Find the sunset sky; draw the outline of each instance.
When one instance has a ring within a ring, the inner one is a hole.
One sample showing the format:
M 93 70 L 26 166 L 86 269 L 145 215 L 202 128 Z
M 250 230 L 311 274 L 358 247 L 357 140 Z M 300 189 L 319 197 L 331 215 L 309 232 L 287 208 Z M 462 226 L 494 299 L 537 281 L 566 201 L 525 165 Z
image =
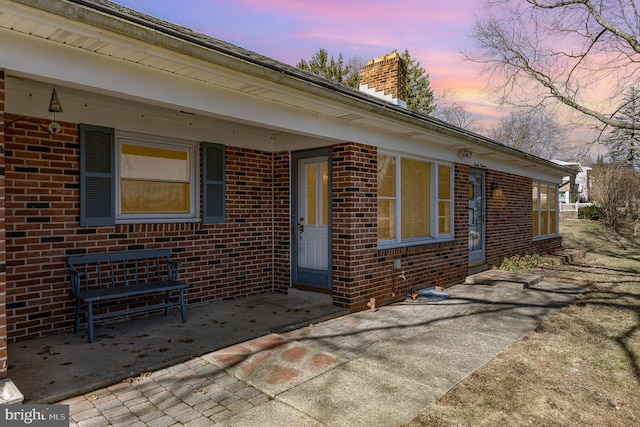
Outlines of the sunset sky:
M 463 103 L 466 109 L 487 118 L 498 114 L 483 93 L 484 84 L 475 65 L 464 60 L 460 51 L 473 47 L 473 40 L 469 37 L 475 14 L 482 14 L 482 0 L 459 0 L 444 2 L 440 0 L 325 0 L 321 1 L 305 0 L 116 0 L 119 4 L 228 42 L 294 66 L 301 59 L 307 60 L 322 47 L 335 56 L 342 52 L 345 61 L 356 56 L 365 61 L 395 50 L 402 51 L 407 48 L 429 75 L 431 84 L 437 95 L 446 90 L 448 99 Z

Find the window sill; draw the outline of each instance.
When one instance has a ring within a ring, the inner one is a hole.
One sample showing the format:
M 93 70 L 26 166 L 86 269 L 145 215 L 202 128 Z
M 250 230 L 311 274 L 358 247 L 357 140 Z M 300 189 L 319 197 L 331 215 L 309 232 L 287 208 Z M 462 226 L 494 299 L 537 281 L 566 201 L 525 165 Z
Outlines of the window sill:
M 402 242 L 398 243 L 394 242 L 392 243 L 378 244 L 377 249 L 379 251 L 390 250 L 409 247 L 420 246 L 425 246 L 442 243 L 446 243 L 455 241 L 455 237 L 451 236 L 435 239 L 423 239 L 419 240 Z
M 537 241 L 544 240 L 548 239 L 561 237 L 561 234 L 555 234 L 551 235 L 547 235 L 534 237 L 533 236 L 532 241 Z
M 202 222 L 202 218 L 148 218 L 146 219 L 118 219 L 114 222 L 117 225 L 127 224 L 125 225 L 133 224 L 169 224 L 192 223 L 198 223 Z

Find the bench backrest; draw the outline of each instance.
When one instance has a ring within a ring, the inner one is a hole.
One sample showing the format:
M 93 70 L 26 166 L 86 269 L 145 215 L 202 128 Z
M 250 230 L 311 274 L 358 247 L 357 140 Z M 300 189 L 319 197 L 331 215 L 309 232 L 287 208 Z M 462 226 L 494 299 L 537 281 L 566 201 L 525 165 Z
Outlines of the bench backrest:
M 137 250 L 94 253 L 70 256 L 67 261 L 71 272 L 72 292 L 77 293 L 84 290 L 121 286 L 133 286 L 175 279 L 173 267 L 170 261 L 171 251 L 167 249 L 149 249 L 145 250 Z

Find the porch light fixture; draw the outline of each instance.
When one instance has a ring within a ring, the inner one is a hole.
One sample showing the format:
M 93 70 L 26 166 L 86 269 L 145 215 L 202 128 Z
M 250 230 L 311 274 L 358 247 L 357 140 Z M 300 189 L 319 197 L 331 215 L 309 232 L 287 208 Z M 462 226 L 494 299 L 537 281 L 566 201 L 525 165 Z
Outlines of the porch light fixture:
M 490 188 L 492 192 L 492 196 L 495 197 L 502 197 L 504 194 L 502 188 L 499 184 L 494 181 L 490 183 Z
M 48 130 L 51 135 L 54 135 L 60 132 L 62 128 L 60 124 L 56 122 L 55 113 L 59 113 L 63 112 L 62 106 L 57 94 L 56 90 L 54 85 L 52 92 L 50 100 L 49 107 L 48 111 L 53 113 L 53 121 L 48 125 Z
M 51 112 L 55 113 L 59 113 L 63 112 L 63 110 L 59 99 L 56 90 L 54 85 L 54 87 L 52 91 L 50 102 L 48 111 Z
M 473 155 L 474 154 L 470 151 L 466 149 L 462 149 L 458 151 L 458 155 L 462 158 L 471 158 Z

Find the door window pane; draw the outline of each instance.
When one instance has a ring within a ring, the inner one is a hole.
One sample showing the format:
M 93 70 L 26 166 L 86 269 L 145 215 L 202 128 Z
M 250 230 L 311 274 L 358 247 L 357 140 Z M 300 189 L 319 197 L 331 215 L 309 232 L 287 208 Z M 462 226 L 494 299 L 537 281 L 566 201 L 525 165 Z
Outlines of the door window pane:
M 329 182 L 328 169 L 328 163 L 323 161 L 322 166 L 322 179 L 323 183 L 322 188 L 322 225 L 328 225 L 329 221 L 329 187 L 328 180 Z
M 534 183 L 532 187 L 532 227 L 533 237 L 539 236 L 539 189 L 538 184 Z
M 306 183 L 306 215 L 305 220 L 307 224 L 316 225 L 316 164 L 311 163 L 305 165 Z

